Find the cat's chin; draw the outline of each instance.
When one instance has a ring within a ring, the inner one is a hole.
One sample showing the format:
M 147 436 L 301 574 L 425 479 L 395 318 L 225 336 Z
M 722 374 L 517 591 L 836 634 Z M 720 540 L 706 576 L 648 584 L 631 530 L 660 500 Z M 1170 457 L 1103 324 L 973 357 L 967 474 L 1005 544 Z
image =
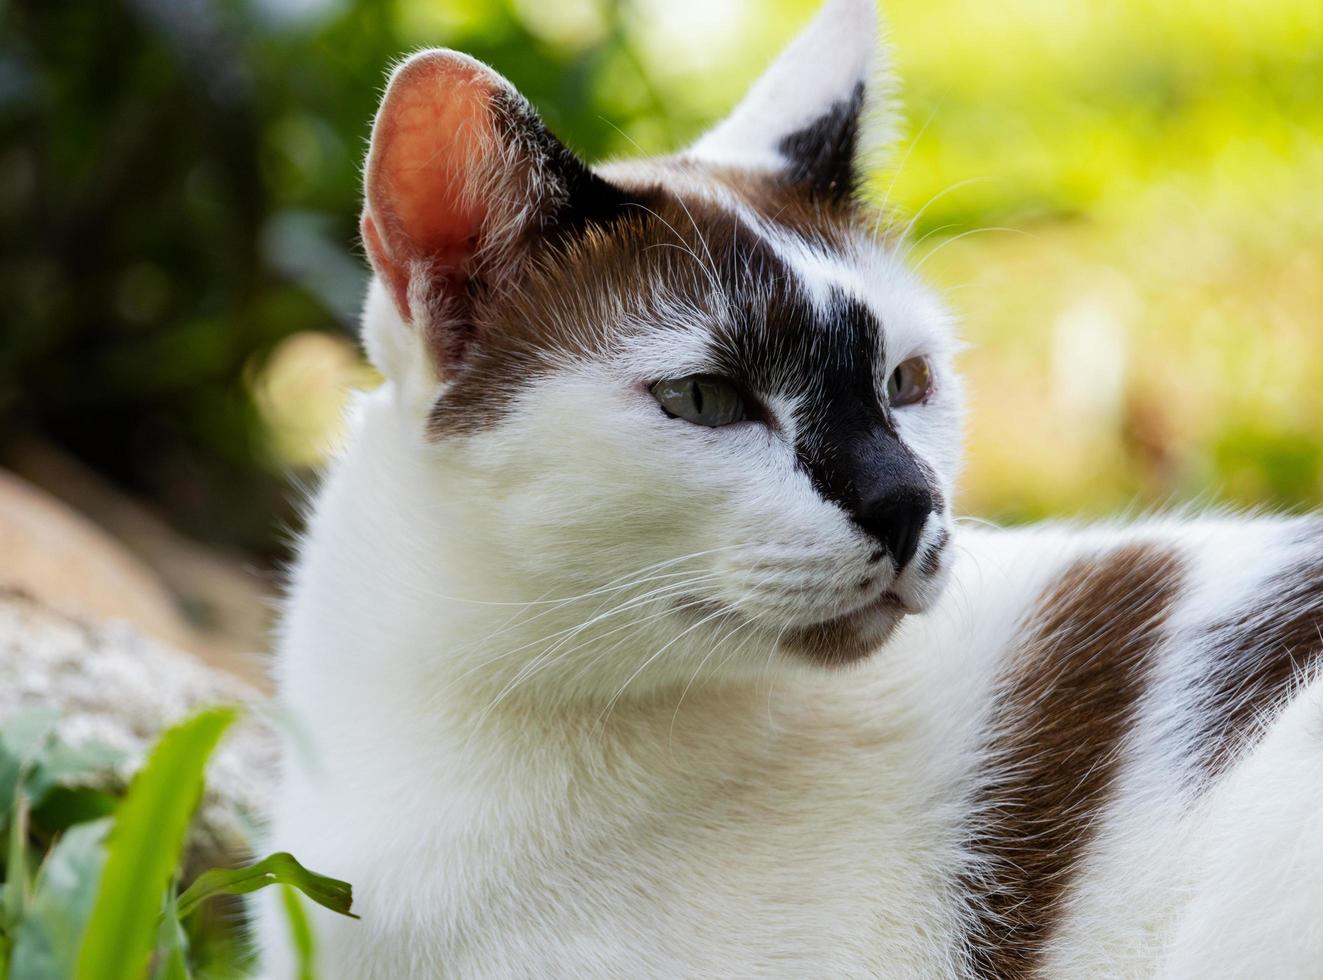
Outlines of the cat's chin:
M 845 666 L 861 661 L 877 651 L 889 638 L 909 610 L 899 598 L 891 593 L 886 593 L 874 603 L 845 615 L 808 626 L 785 631 L 780 637 L 779 646 L 783 652 L 828 667 Z

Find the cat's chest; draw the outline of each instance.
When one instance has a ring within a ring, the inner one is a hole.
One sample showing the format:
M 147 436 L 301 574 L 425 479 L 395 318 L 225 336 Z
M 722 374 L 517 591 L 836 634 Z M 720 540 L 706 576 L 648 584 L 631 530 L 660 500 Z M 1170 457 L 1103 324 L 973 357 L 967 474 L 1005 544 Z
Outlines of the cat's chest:
M 364 918 L 397 924 L 475 976 L 490 972 L 493 948 L 512 956 L 505 974 L 525 963 L 561 964 L 567 972 L 589 960 L 602 964 L 602 975 L 736 975 L 742 966 L 771 955 L 789 970 L 833 964 L 835 975 L 877 972 L 884 950 L 892 965 L 913 962 L 915 975 L 943 972 L 911 938 L 948 931 L 947 911 L 934 902 L 941 870 L 932 859 L 947 835 L 936 812 L 921 813 L 914 785 L 902 785 L 886 738 L 867 739 L 845 728 L 845 718 L 809 730 L 784 720 L 797 737 L 733 730 L 707 756 L 704 733 L 683 729 L 646 760 L 597 757 L 598 767 L 523 774 L 519 803 L 485 794 L 460 777 L 446 806 L 418 807 L 419 826 L 393 828 L 392 838 L 408 844 L 386 857 L 379 840 L 363 843 L 354 878 Z M 401 914 L 402 896 L 411 896 L 411 914 Z M 407 936 L 391 936 L 381 944 L 411 943 Z

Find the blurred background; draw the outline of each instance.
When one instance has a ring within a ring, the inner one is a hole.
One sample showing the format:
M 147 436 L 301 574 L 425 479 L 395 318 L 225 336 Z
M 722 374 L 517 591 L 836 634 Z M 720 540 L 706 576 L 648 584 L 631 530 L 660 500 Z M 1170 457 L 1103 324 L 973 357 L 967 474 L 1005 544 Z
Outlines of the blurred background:
M 462 47 L 507 74 L 570 145 L 591 159 L 678 148 L 718 117 L 818 5 L 804 0 L 0 0 L 0 464 L 27 507 L 73 507 L 87 537 L 67 552 L 85 566 L 92 536 L 125 552 L 160 595 L 160 635 L 210 633 L 209 649 L 264 646 L 262 603 L 297 525 L 297 489 L 335 444 L 346 390 L 374 383 L 356 348 L 355 320 L 366 274 L 356 237 L 359 164 L 388 63 L 422 44 Z M 971 383 L 970 460 L 959 501 L 964 512 L 1003 521 L 1132 511 L 1183 500 L 1303 508 L 1323 503 L 1323 3 L 1304 0 L 892 0 L 886 4 L 906 113 L 893 168 L 874 176 L 870 190 L 914 217 L 914 261 L 951 296 L 971 345 L 962 362 Z M 7 547 L 60 553 L 11 528 Z

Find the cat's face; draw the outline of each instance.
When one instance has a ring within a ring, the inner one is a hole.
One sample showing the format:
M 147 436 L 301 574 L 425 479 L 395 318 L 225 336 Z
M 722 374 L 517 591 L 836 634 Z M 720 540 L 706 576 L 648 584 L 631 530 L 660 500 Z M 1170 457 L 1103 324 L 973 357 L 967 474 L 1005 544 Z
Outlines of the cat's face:
M 903 616 L 929 607 L 944 580 L 952 487 L 959 461 L 961 388 L 950 364 L 954 339 L 946 314 L 855 198 L 875 75 L 871 5 L 862 0 L 838 0 L 827 8 L 720 128 L 679 156 L 588 170 L 561 147 L 499 76 L 465 57 L 442 51 L 419 54 L 395 73 L 374 132 L 363 233 L 379 277 L 365 318 L 369 351 L 399 391 L 404 425 L 416 425 L 439 491 L 463 514 L 467 535 L 509 579 L 511 599 L 579 595 L 628 597 L 641 635 L 671 643 L 662 655 L 691 665 L 695 656 L 766 659 L 768 649 L 829 664 L 853 661 L 877 648 Z

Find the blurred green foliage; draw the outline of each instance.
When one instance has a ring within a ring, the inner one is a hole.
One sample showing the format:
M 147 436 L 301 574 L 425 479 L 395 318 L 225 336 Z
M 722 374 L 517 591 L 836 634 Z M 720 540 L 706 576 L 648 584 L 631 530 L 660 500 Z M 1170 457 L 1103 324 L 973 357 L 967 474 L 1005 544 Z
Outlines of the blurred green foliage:
M 359 162 L 387 65 L 420 44 L 454 45 L 494 65 L 528 95 L 566 142 L 590 158 L 676 148 L 719 114 L 816 7 L 814 0 L 99 0 L 85 3 L 0 0 L 0 444 L 32 434 L 56 442 L 147 498 L 192 534 L 274 555 L 276 520 L 290 517 L 285 469 L 315 459 L 339 406 L 338 386 L 359 376 L 349 343 L 364 275 L 356 240 Z M 893 0 L 888 7 L 907 110 L 897 149 L 898 173 L 878 174 L 873 189 L 903 213 L 918 213 L 911 240 L 926 274 L 948 287 L 977 350 L 966 358 L 973 394 L 972 459 L 964 494 L 967 509 L 1011 519 L 1192 496 L 1306 506 L 1323 497 L 1323 195 L 1323 7 L 1314 0 L 1008 0 Z
M 950 288 L 974 348 L 963 361 L 971 383 L 970 465 L 961 502 L 976 513 L 1015 519 L 1076 512 L 1096 514 L 1189 500 L 1300 508 L 1323 503 L 1323 199 L 1315 190 L 1323 179 L 1323 5 L 1311 0 L 1018 0 L 996 5 L 950 0 L 899 2 L 892 4 L 897 50 L 911 114 L 912 150 L 895 182 L 894 198 L 908 209 L 928 207 L 917 233 L 923 271 Z
M 223 734 L 237 718 L 237 708 L 208 708 L 164 731 L 126 788 L 120 786 L 122 753 L 94 741 L 72 745 L 59 737 L 55 710 L 35 707 L 8 716 L 0 736 L 0 975 L 16 980 L 121 980 L 134 977 L 173 980 L 246 976 L 252 972 L 252 937 L 233 903 L 223 914 L 203 914 L 212 900 L 245 895 L 275 884 L 283 888 L 310 976 L 314 951 L 296 891 L 322 906 L 353 918 L 351 885 L 308 870 L 284 851 L 239 868 L 196 868 L 198 839 L 188 838 L 202 796 L 205 767 Z

